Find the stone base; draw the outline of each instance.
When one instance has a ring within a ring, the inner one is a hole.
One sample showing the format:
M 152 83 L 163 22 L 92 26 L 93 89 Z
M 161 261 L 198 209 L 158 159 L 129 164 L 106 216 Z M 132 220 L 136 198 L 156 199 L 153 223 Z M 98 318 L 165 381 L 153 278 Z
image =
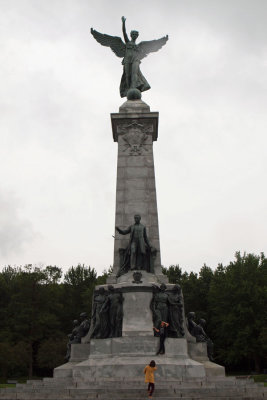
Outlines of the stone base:
M 146 337 L 138 336 L 132 336 L 126 337 L 106 339 L 92 339 L 90 345 L 82 345 L 83 349 L 78 349 L 78 345 L 72 345 L 71 358 L 70 362 L 59 367 L 54 370 L 54 377 L 59 378 L 72 376 L 75 379 L 79 379 L 83 381 L 100 380 L 110 378 L 122 379 L 123 380 L 128 377 L 135 378 L 142 376 L 144 367 L 153 359 L 154 359 L 158 367 L 156 375 L 159 378 L 187 379 L 192 378 L 205 378 L 206 374 L 206 370 L 203 363 L 188 358 L 187 343 L 186 339 L 177 339 L 167 338 L 165 342 L 165 355 L 156 355 L 159 345 L 159 338 L 151 336 Z M 90 350 L 89 358 L 81 362 L 72 362 L 86 353 Z

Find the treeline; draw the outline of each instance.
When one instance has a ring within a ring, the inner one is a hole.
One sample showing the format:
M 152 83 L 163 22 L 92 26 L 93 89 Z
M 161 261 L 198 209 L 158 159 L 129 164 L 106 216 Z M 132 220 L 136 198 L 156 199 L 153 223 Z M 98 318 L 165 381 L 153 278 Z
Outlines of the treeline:
M 67 335 L 72 329 L 72 321 L 78 317 L 81 312 L 86 312 L 91 316 L 92 297 L 95 286 L 106 282 L 108 272 L 104 272 L 101 276 L 97 276 L 95 269 L 82 265 L 71 267 L 64 275 L 61 268 L 54 266 L 41 268 L 28 265 L 22 268 L 10 267 L 3 268 L 0 274 L 0 375 L 7 378 L 25 376 L 50 376 L 53 368 L 63 363 L 66 351 Z M 267 260 L 264 255 L 243 254 L 237 253 L 234 261 L 227 266 L 220 265 L 214 270 L 204 265 L 198 274 L 183 272 L 178 265 L 163 269 L 163 273 L 167 275 L 171 283 L 179 283 L 183 290 L 186 314 L 194 310 L 198 318 L 204 318 L 207 322 L 207 333 L 214 341 L 216 362 L 225 365 L 229 371 L 259 371 L 266 367 L 267 336 Z
M 22 268 L 6 267 L 0 273 L 0 376 L 5 377 L 36 376 L 50 375 L 54 367 L 64 363 L 64 356 L 66 352 L 67 335 L 72 329 L 72 321 L 78 318 L 81 312 L 86 312 L 91 315 L 92 296 L 95 286 L 106 282 L 107 272 L 98 277 L 95 269 L 81 265 L 70 268 L 64 276 L 61 269 L 55 266 L 40 268 L 28 265 Z
M 217 268 L 213 270 L 205 265 L 201 268 L 199 273 L 183 273 L 179 265 L 171 266 L 162 272 L 168 276 L 170 283 L 179 283 L 183 290 L 186 314 L 194 310 L 198 318 L 204 318 L 207 323 L 207 334 L 214 341 L 215 362 L 226 366 L 226 371 L 253 372 L 259 372 L 267 368 L 267 260 L 262 252 L 260 256 L 252 254 L 242 254 L 238 251 L 235 255 L 235 260 L 226 266 L 219 264 Z

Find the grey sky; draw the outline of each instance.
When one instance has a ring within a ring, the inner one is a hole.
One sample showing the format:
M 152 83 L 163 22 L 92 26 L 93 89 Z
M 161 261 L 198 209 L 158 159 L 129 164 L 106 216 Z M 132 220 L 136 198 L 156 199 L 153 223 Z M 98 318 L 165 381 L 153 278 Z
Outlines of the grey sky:
M 266 252 L 267 222 L 266 154 L 267 137 L 267 1 L 252 0 L 170 0 L 124 1 L 97 0 L 0 0 L 0 136 L 1 140 L 0 205 L 0 265 L 33 263 L 52 264 L 66 268 L 79 262 L 95 267 L 99 273 L 113 263 L 113 237 L 114 230 L 117 144 L 112 141 L 110 113 L 117 112 L 124 100 L 120 98 L 118 89 L 122 70 L 121 61 L 107 48 L 100 46 L 90 35 L 90 26 L 101 32 L 121 36 L 121 16 L 126 15 L 127 30 L 138 29 L 140 41 L 154 39 L 169 34 L 170 39 L 164 48 L 144 59 L 140 68 L 153 89 L 143 94 L 143 100 L 160 113 L 159 138 L 154 148 L 162 259 L 163 266 L 179 263 L 182 269 L 198 271 L 204 262 L 213 267 L 233 259 L 235 251 Z

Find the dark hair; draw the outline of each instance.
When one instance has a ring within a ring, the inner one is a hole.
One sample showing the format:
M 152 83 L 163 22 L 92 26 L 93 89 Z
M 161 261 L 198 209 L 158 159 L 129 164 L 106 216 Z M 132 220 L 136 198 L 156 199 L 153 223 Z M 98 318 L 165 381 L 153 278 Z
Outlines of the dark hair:
M 154 360 L 151 360 L 150 364 L 148 365 L 151 367 L 155 367 L 156 364 Z

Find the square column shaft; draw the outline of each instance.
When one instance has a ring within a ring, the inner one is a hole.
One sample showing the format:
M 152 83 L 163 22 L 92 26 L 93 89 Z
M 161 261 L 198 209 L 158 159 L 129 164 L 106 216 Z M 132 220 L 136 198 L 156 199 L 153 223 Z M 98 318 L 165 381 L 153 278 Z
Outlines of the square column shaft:
M 118 143 L 117 179 L 116 196 L 116 210 L 115 225 L 122 229 L 126 229 L 134 223 L 134 214 L 141 214 L 141 223 L 146 226 L 149 240 L 152 246 L 157 249 L 157 255 L 154 264 L 155 275 L 162 275 L 161 268 L 160 248 L 158 218 L 155 178 L 153 151 L 153 141 L 157 141 L 158 131 L 158 120 L 159 114 L 156 112 L 150 112 L 149 106 L 145 104 L 142 100 L 135 100 L 133 101 L 126 101 L 120 108 L 119 113 L 111 114 L 111 118 L 114 141 Z M 118 273 L 120 262 L 119 249 L 128 247 L 130 235 L 123 236 L 116 232 L 115 236 L 114 255 L 114 274 Z

